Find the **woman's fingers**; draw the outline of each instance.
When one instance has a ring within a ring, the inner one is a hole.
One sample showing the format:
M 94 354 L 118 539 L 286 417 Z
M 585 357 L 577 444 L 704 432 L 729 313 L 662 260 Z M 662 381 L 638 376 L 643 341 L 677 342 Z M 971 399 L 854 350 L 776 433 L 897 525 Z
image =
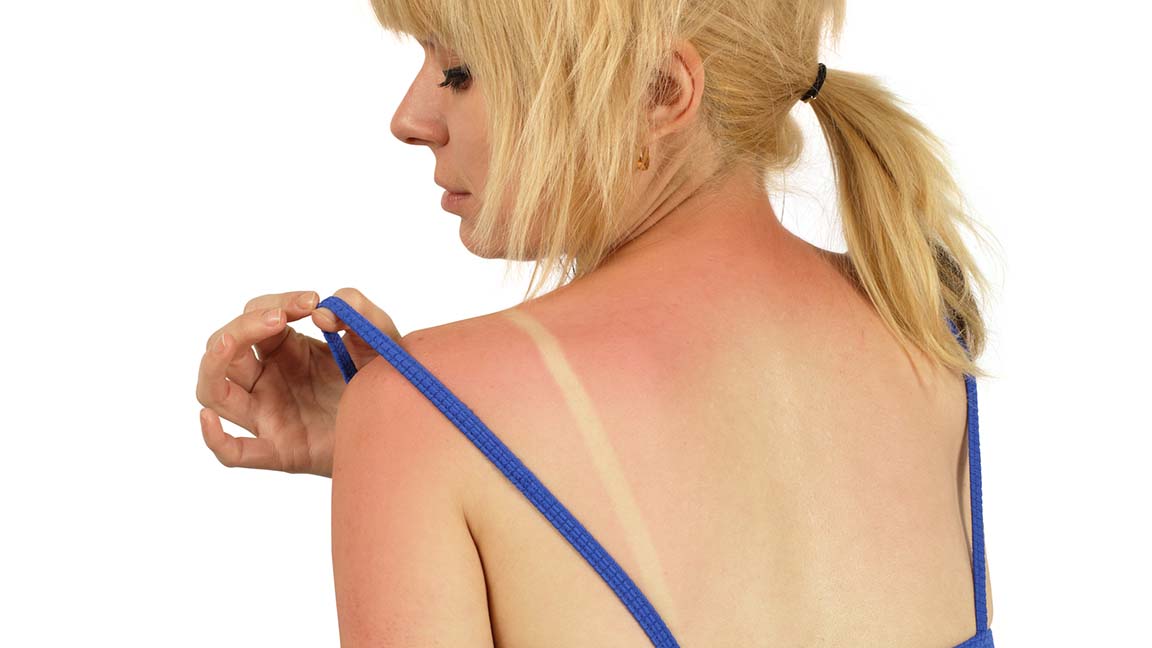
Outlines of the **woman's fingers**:
M 207 349 L 200 363 L 196 388 L 196 399 L 204 406 L 212 409 L 234 423 L 251 431 L 254 424 L 252 417 L 253 400 L 251 395 L 239 385 L 227 379 L 227 372 L 237 346 L 237 340 L 225 330 L 210 338 Z
M 310 313 L 319 300 L 316 291 L 290 291 L 288 292 L 262 295 L 249 300 L 242 311 L 246 313 L 256 310 L 264 310 L 275 307 L 286 307 L 289 311 L 288 321 L 295 321 Z
M 242 313 L 209 337 L 200 365 L 196 393 L 197 399 L 205 407 L 199 414 L 204 441 L 225 466 L 282 470 L 281 462 L 273 442 L 260 438 L 234 437 L 224 432 L 221 417 L 255 434 L 255 400 L 250 392 L 261 376 L 263 364 L 259 358 L 266 358 L 278 348 L 292 331 L 287 322 L 301 319 L 313 311 L 318 300 L 316 291 L 295 291 L 265 295 L 249 300 Z
M 268 439 L 240 437 L 233 437 L 224 431 L 218 415 L 210 408 L 204 408 L 200 414 L 200 422 L 205 443 L 212 451 L 220 463 L 228 467 L 243 467 L 248 468 L 279 469 L 279 460 L 273 444 Z
M 250 393 L 262 374 L 263 364 L 258 360 L 252 347 L 248 346 L 238 350 L 226 369 L 226 378 L 246 391 Z
M 299 319 L 311 311 L 317 295 L 311 290 L 260 296 L 245 304 L 245 311 L 216 332 L 209 339 L 201 363 L 196 391 L 198 400 L 206 407 L 212 408 L 225 418 L 252 431 L 251 411 L 253 404 L 249 393 L 262 373 L 262 365 L 254 353 L 254 349 L 265 357 L 277 348 L 290 331 L 285 319 Z
M 242 317 L 249 316 L 253 317 L 248 321 L 260 321 L 275 309 L 279 314 L 279 321 L 269 329 L 262 331 L 263 336 L 250 342 L 262 360 L 275 351 L 292 332 L 291 327 L 286 326 L 286 322 L 298 320 L 313 312 L 319 296 L 313 291 L 292 291 L 283 293 L 261 296 L 249 301 Z

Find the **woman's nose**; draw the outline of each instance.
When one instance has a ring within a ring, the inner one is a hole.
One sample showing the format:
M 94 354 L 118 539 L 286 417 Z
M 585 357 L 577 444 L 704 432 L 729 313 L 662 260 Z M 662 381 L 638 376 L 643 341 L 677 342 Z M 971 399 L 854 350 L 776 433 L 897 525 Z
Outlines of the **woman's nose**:
M 421 82 L 435 90 L 435 83 L 429 83 L 422 75 L 418 75 L 401 102 L 391 120 L 390 129 L 394 137 L 406 144 L 434 146 L 442 144 L 446 137 L 444 122 L 435 103 L 434 95 L 427 89 L 421 87 Z

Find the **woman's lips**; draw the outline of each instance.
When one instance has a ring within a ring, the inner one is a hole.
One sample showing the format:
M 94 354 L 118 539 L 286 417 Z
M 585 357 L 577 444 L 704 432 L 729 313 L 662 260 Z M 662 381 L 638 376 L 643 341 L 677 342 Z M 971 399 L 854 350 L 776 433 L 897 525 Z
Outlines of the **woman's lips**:
M 443 209 L 447 211 L 453 211 L 452 209 L 471 196 L 471 193 L 456 193 L 449 191 L 445 191 L 443 194 L 441 204 Z

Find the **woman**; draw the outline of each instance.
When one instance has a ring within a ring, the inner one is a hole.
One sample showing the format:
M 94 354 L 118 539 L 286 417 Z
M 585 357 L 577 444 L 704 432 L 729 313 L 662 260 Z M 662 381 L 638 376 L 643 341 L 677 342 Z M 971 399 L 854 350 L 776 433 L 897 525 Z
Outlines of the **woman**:
M 514 308 L 399 336 L 388 315 L 352 288 L 319 306 L 313 291 L 261 296 L 210 338 L 198 385 L 205 441 L 225 465 L 331 475 L 334 575 L 342 646 L 991 646 L 989 587 L 979 540 L 973 545 L 967 405 L 976 405 L 963 375 L 984 376 L 974 362 L 986 340 L 975 288 L 987 286 L 959 232 L 974 229 L 936 139 L 872 78 L 817 63 L 824 26 L 837 38 L 844 14 L 843 1 L 759 0 L 610 0 L 573 4 L 522 0 L 372 0 L 383 26 L 418 38 L 426 59 L 391 123 L 397 139 L 433 150 L 444 208 L 460 216 L 460 240 L 479 257 L 537 261 L 529 296 Z M 790 111 L 799 100 L 815 109 L 834 159 L 848 253 L 836 254 L 809 244 L 781 227 L 767 188 L 799 157 L 803 139 Z M 529 496 L 491 440 L 447 413 L 448 390 L 548 489 Z M 332 348 L 285 325 L 308 315 L 325 333 Z M 252 431 L 257 439 L 233 438 L 223 432 L 218 415 Z M 339 330 L 352 358 L 341 379 Z M 560 287 L 539 295 L 543 278 L 558 275 Z M 387 334 L 369 343 L 373 333 L 356 312 Z

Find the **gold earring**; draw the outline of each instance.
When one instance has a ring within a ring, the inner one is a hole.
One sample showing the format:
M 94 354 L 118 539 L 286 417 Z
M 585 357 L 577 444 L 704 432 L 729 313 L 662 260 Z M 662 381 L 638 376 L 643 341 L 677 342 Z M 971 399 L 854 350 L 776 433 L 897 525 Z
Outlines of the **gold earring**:
M 639 170 L 647 170 L 649 167 L 649 148 L 646 144 L 641 155 L 637 162 L 636 168 Z

